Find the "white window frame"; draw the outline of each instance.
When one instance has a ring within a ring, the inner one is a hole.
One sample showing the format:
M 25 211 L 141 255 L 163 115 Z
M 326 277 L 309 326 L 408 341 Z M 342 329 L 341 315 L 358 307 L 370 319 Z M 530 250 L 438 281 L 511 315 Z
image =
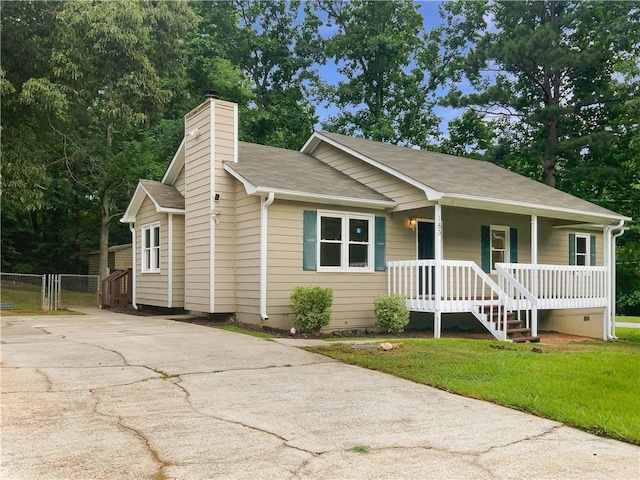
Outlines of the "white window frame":
M 371 214 L 366 214 L 336 211 L 319 211 L 317 213 L 317 230 L 318 234 L 317 239 L 316 252 L 317 264 L 316 271 L 321 272 L 374 272 L 375 263 L 374 250 L 375 239 L 374 234 L 374 230 L 375 216 Z M 341 251 L 341 266 L 321 266 L 321 260 L 320 249 L 322 242 L 322 217 L 342 218 L 342 240 L 333 242 L 342 244 Z M 368 232 L 367 267 L 349 267 L 349 244 L 364 244 L 364 242 L 351 242 L 349 238 L 349 228 L 350 220 L 364 220 L 368 221 Z
M 590 250 L 591 244 L 591 235 L 582 233 L 574 233 L 575 236 L 574 241 L 574 265 L 577 266 L 591 266 L 591 254 Z M 584 253 L 578 253 L 578 241 L 579 237 L 585 239 L 585 244 L 586 248 Z M 585 256 L 585 261 L 584 265 L 580 265 L 578 262 L 578 256 Z
M 493 231 L 501 231 L 505 232 L 505 239 L 504 258 L 503 262 L 496 262 L 499 263 L 510 263 L 510 227 L 502 225 L 490 225 L 490 258 L 491 274 L 497 274 L 497 271 L 493 262 L 493 252 L 504 250 L 502 249 L 494 249 L 493 242 Z
M 143 225 L 141 231 L 142 240 L 141 241 L 141 273 L 160 273 L 160 257 L 161 253 L 160 240 L 159 238 L 156 246 L 156 228 L 158 237 L 160 233 L 160 222 L 154 222 L 154 223 Z M 150 231 L 150 245 L 147 245 L 147 231 Z

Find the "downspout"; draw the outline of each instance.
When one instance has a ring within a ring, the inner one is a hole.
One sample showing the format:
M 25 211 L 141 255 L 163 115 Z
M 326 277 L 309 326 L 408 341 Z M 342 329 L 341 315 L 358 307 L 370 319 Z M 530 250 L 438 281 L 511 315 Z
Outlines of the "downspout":
M 173 307 L 173 214 L 168 212 L 168 249 L 167 247 L 168 261 L 167 272 L 168 276 L 167 283 L 168 289 L 167 296 L 168 294 L 167 305 L 168 309 Z
M 620 223 L 614 230 L 620 228 L 618 232 L 612 235 L 611 246 L 611 259 L 610 263 L 611 267 L 611 316 L 609 339 L 617 339 L 615 332 L 616 304 L 616 239 L 624 234 L 625 230 Z M 621 221 L 622 225 L 625 222 Z
M 268 244 L 267 240 L 268 228 L 268 208 L 273 202 L 275 198 L 274 192 L 269 192 L 267 197 L 261 197 L 261 212 L 260 235 L 260 312 L 261 318 L 264 322 L 268 320 L 267 307 L 267 249 Z
M 614 340 L 618 337 L 615 336 L 615 284 L 615 239 L 624 233 L 623 226 L 625 220 L 620 220 L 618 224 L 614 226 L 606 226 L 605 231 L 605 241 L 606 247 L 605 252 L 605 264 L 607 265 L 606 292 L 608 300 L 608 304 L 605 308 L 605 323 L 603 326 L 603 340 Z M 612 232 L 619 231 L 615 234 Z
M 136 279 L 137 275 L 136 252 L 136 238 L 135 223 L 129 223 L 129 228 L 131 232 L 132 238 L 132 277 L 131 281 L 132 297 L 132 305 L 134 309 L 138 309 L 136 302 Z

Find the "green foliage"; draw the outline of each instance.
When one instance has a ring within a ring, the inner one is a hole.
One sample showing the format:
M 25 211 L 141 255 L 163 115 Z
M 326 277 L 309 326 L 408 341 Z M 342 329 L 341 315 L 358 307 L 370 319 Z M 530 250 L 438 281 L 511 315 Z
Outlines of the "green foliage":
M 543 353 L 535 353 L 530 345 L 509 344 L 507 350 L 496 349 L 494 341 L 447 339 L 427 340 L 403 340 L 403 349 L 394 350 L 394 355 L 381 354 L 377 351 L 354 350 L 350 345 L 336 345 L 309 349 L 349 363 L 389 373 L 412 381 L 429 385 L 451 392 L 511 407 L 574 426 L 599 435 L 615 438 L 640 445 L 640 412 L 637 407 L 637 393 L 640 389 L 640 367 L 637 360 L 640 353 L 640 344 L 621 342 L 611 343 L 599 342 L 562 345 L 542 345 L 538 347 Z
M 410 313 L 406 305 L 406 297 L 402 295 L 378 295 L 374 301 L 374 313 L 376 317 L 376 325 L 379 331 L 390 333 L 398 333 L 403 331 L 404 327 L 408 324 Z
M 619 115 L 610 116 L 611 111 L 623 109 L 637 97 L 640 85 L 638 54 L 640 43 L 629 38 L 629 31 L 636 32 L 640 16 L 638 2 L 580 2 L 574 1 L 466 2 L 461 0 L 442 3 L 441 10 L 445 24 L 431 35 L 431 40 L 439 46 L 440 54 L 432 69 L 433 82 L 450 90 L 443 101 L 448 105 L 471 108 L 482 114 L 507 118 L 505 131 L 516 129 L 521 141 L 510 145 L 513 154 L 541 164 L 545 183 L 555 186 L 557 176 L 562 176 L 566 164 L 589 154 L 595 134 L 614 139 L 616 130 L 610 128 L 610 121 L 619 126 L 623 117 Z M 458 87 L 466 79 L 476 91 L 466 94 Z
M 290 307 L 294 316 L 293 324 L 296 329 L 305 333 L 315 333 L 330 323 L 331 317 L 331 307 L 333 299 L 333 290 L 330 288 L 323 288 L 315 286 L 300 286 L 293 289 L 290 298 L 292 303 Z
M 347 81 L 339 81 L 337 85 L 324 85 L 323 94 L 337 106 L 339 112 L 322 125 L 327 130 L 391 143 L 425 147 L 429 144 L 429 138 L 437 135 L 437 120 L 433 112 L 425 77 L 425 65 L 432 57 L 425 49 L 423 38 L 423 19 L 413 1 L 396 1 L 374 2 L 357 1 L 351 2 L 318 1 L 318 7 L 328 16 L 327 27 L 337 27 L 337 32 L 326 40 L 324 50 L 326 58 L 333 58 L 339 72 Z

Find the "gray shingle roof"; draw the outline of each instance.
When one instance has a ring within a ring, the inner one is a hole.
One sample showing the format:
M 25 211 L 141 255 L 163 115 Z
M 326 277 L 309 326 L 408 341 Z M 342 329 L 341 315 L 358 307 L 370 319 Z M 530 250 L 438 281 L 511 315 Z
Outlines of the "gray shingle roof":
M 321 195 L 368 200 L 385 201 L 392 201 L 387 197 L 329 166 L 309 155 L 296 151 L 242 142 L 239 142 L 239 154 L 238 163 L 227 163 L 228 167 L 255 186 L 271 189 Z
M 611 211 L 544 184 L 510 171 L 488 162 L 392 145 L 328 132 L 318 132 L 322 135 L 342 145 L 403 174 L 443 194 L 466 195 L 507 202 L 524 202 L 557 208 L 572 209 L 592 214 L 619 215 Z
M 184 198 L 180 192 L 172 185 L 161 184 L 163 183 L 151 180 L 141 179 L 140 183 L 156 203 L 162 208 L 177 209 L 184 210 L 185 206 Z

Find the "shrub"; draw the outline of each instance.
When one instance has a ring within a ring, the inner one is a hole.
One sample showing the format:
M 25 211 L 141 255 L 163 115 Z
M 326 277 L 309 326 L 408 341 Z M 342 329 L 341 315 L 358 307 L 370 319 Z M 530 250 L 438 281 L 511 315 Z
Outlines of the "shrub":
M 376 318 L 376 326 L 380 331 L 390 333 L 397 333 L 402 332 L 404 327 L 409 323 L 409 311 L 406 305 L 406 297 L 402 295 L 378 295 L 374 301 L 374 311 Z
M 333 299 L 333 290 L 330 288 L 324 288 L 313 286 L 300 286 L 294 288 L 290 296 L 292 303 L 290 307 L 294 315 L 293 323 L 295 328 L 300 331 L 306 333 L 313 333 L 317 332 L 323 327 L 329 324 L 331 317 L 331 307 Z

